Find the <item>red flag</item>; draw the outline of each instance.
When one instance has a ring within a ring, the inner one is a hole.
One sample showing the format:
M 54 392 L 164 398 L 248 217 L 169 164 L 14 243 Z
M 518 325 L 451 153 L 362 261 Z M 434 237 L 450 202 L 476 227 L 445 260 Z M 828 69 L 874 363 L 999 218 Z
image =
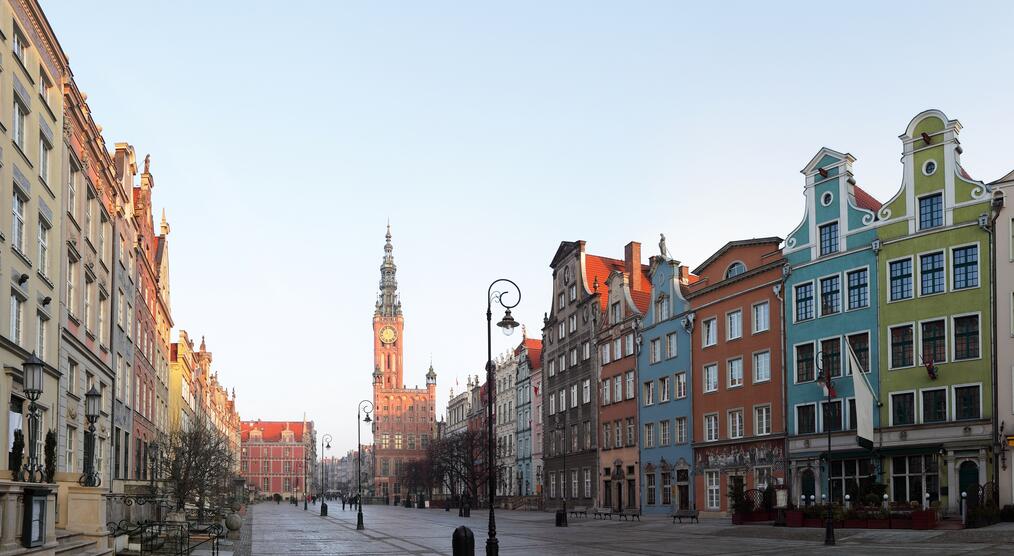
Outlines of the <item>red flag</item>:
M 833 398 L 837 395 L 832 383 L 831 370 L 829 367 L 823 374 L 821 381 L 826 396 Z

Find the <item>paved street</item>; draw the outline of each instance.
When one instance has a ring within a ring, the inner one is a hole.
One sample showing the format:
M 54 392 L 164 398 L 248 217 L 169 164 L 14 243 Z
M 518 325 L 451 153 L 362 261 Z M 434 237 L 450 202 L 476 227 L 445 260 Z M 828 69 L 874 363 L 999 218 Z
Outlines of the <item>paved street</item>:
M 730 526 L 727 520 L 703 520 L 701 524 L 672 525 L 668 520 L 647 517 L 643 523 L 573 518 L 568 528 L 555 528 L 551 513 L 496 511 L 501 554 L 647 555 L 652 554 L 689 554 L 694 555 L 803 553 L 886 554 L 904 551 L 909 554 L 1010 554 L 1014 540 L 1014 529 L 1003 524 L 992 528 L 966 531 L 838 530 L 838 547 L 823 547 L 823 530 L 777 528 L 769 526 Z M 412 509 L 384 506 L 364 506 L 366 531 L 355 531 L 356 513 L 350 510 L 342 512 L 340 503 L 329 505 L 330 517 L 320 518 L 318 508 L 311 507 L 309 511 L 286 504 L 261 503 L 250 508 L 252 539 L 249 556 L 289 554 L 347 554 L 370 555 L 407 554 L 420 555 L 451 554 L 451 533 L 457 525 L 466 524 L 476 536 L 476 554 L 483 554 L 486 532 L 487 513 L 475 510 L 470 518 L 458 518 L 456 512 Z M 245 543 L 240 543 L 237 554 L 245 554 Z

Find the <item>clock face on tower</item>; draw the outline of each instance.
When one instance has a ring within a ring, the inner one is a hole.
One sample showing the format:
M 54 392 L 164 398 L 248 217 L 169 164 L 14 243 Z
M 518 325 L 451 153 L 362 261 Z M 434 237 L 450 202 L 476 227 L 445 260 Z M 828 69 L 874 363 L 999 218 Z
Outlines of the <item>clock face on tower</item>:
M 397 338 L 397 332 L 393 327 L 389 326 L 384 326 L 379 332 L 378 336 L 381 341 L 386 344 L 390 344 L 394 342 Z

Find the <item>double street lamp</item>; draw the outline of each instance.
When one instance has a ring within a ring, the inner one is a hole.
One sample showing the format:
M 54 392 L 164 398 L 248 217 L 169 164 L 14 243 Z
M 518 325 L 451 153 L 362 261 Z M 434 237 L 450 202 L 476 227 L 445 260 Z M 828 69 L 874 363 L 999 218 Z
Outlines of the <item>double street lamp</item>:
M 328 434 L 324 434 L 321 439 L 321 477 L 322 491 L 320 516 L 327 516 L 328 508 L 326 502 L 326 492 L 327 494 L 325 475 L 325 450 L 331 448 L 332 435 Z
M 495 491 L 496 487 L 495 480 L 496 469 L 494 464 L 495 442 L 493 422 L 493 398 L 495 393 L 494 374 L 495 366 L 492 359 L 492 308 L 494 301 L 506 310 L 503 317 L 497 324 L 502 330 L 505 335 L 511 335 L 519 323 L 512 317 L 511 310 L 519 304 L 521 297 L 520 288 L 511 280 L 501 277 L 490 284 L 487 294 L 487 362 L 486 366 L 487 402 L 487 467 L 489 475 L 488 481 L 489 514 L 488 535 L 486 550 L 487 556 L 498 556 L 498 540 L 496 536 L 496 529 L 494 511 Z M 506 291 L 493 291 L 494 286 L 501 283 Z M 513 304 L 508 300 L 514 298 Z
M 374 404 L 368 400 L 362 400 L 357 407 L 357 442 L 358 446 L 357 455 L 357 479 L 358 483 L 357 490 L 357 530 L 363 530 L 364 526 L 361 497 L 362 497 L 362 474 L 361 470 L 362 460 L 361 427 L 361 422 L 370 423 L 372 422 L 370 415 L 374 410 Z M 361 413 L 365 413 L 365 417 L 360 418 Z M 368 409 L 364 409 L 364 405 L 368 405 Z

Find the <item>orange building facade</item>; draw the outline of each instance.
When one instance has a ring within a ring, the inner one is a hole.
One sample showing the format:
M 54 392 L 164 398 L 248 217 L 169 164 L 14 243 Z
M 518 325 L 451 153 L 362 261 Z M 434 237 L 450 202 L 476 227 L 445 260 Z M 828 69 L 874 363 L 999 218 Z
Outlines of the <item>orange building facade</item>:
M 424 457 L 435 430 L 436 375 L 431 365 L 426 375 L 426 388 L 407 388 L 404 384 L 404 318 L 397 289 L 396 268 L 393 257 L 392 237 L 388 226 L 381 273 L 380 290 L 373 319 L 375 364 L 373 376 L 374 394 L 373 432 L 375 449 L 373 474 L 374 478 L 374 496 L 384 497 L 388 503 L 398 504 L 408 493 L 401 480 L 402 470 L 407 462 Z
M 785 445 L 780 299 L 783 259 L 779 250 L 780 238 L 773 237 L 729 242 L 694 271 L 700 280 L 690 285 L 688 296 L 695 322 L 692 336 L 694 375 L 693 386 L 694 427 L 693 442 L 698 508 L 706 512 L 728 511 L 728 495 L 731 484 L 740 480 L 746 489 L 763 489 L 784 479 Z

